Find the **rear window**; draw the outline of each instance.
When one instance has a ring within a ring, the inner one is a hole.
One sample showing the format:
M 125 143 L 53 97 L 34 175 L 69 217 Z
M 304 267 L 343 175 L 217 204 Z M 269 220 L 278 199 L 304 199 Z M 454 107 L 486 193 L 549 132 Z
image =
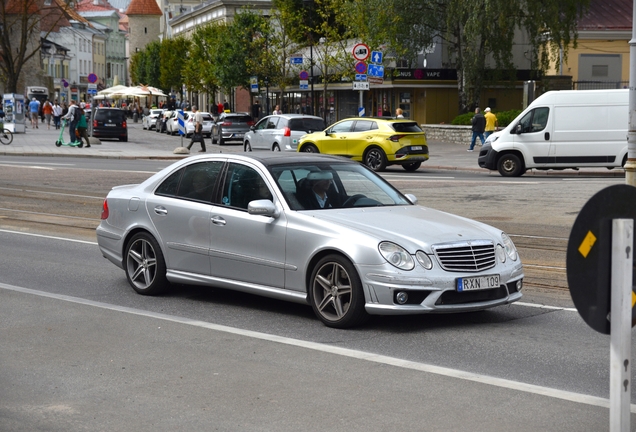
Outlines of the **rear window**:
M 421 128 L 418 126 L 416 122 L 395 122 L 397 123 L 392 123 L 391 125 L 396 132 L 423 132 Z
M 202 115 L 203 122 L 204 121 L 212 121 L 213 119 L 211 115 L 209 114 L 206 114 Z
M 243 115 L 245 116 L 229 116 L 225 117 L 224 121 L 232 122 L 233 123 L 237 123 L 241 122 L 242 123 L 246 123 L 252 121 L 252 117 L 248 115 Z
M 96 120 L 104 121 L 109 120 L 120 121 L 125 118 L 125 114 L 123 110 L 97 110 L 95 117 Z
M 289 125 L 290 129 L 294 131 L 302 131 L 310 133 L 310 132 L 321 131 L 325 129 L 325 124 L 323 119 L 303 118 L 296 118 L 290 120 Z

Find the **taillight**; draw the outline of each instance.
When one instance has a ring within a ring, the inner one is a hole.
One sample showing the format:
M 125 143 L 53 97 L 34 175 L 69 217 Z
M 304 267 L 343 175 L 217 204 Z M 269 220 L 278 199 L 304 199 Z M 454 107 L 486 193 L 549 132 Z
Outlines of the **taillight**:
M 393 135 L 388 138 L 387 139 L 393 142 L 400 142 L 398 141 L 406 135 Z
M 125 128 L 127 128 L 127 124 L 125 119 L 122 123 L 122 127 Z
M 284 130 L 284 136 L 286 137 L 290 137 L 291 135 L 291 129 L 289 127 L 285 127 Z
M 101 219 L 104 220 L 108 219 L 109 215 L 109 211 L 108 206 L 106 198 L 103 203 L 103 205 L 101 215 Z
M 248 126 L 252 126 L 256 123 L 253 121 L 248 121 L 247 124 Z
M 232 124 L 232 122 L 226 121 L 225 121 L 220 125 L 223 126 L 231 126 Z
M 98 125 L 97 120 L 93 120 L 93 127 L 97 127 Z

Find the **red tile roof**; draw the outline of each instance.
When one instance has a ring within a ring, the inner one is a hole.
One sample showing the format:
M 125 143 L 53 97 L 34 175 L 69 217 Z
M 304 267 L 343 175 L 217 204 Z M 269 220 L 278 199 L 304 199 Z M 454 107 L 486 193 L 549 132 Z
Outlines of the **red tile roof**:
M 162 11 L 155 0 L 131 0 L 131 1 L 126 11 L 126 15 L 163 15 Z
M 632 18 L 633 0 L 591 0 L 588 12 L 580 19 L 577 27 L 579 31 L 623 31 L 632 29 Z

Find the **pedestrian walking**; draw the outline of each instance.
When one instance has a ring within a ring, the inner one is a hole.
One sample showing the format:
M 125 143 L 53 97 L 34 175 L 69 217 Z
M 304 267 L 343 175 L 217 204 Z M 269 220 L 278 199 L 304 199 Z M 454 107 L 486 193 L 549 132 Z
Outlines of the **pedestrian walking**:
M 40 107 L 40 103 L 36 98 L 32 98 L 32 100 L 28 105 L 31 123 L 32 128 L 38 128 L 38 118 Z
M 202 115 L 200 111 L 198 111 L 197 106 L 193 105 L 191 109 L 193 113 L 194 130 L 190 144 L 187 148 L 190 150 L 192 146 L 195 142 L 199 142 L 201 145 L 201 150 L 198 152 L 206 152 L 206 148 L 204 138 L 203 139 L 202 126 L 203 120 Z
M 486 122 L 484 136 L 485 140 L 494 132 L 495 132 L 498 126 L 498 122 L 497 118 L 495 114 L 491 112 L 491 108 L 487 107 L 484 111 L 485 111 L 484 118 L 485 116 Z
M 219 102 L 217 106 L 217 114 L 220 115 L 224 112 L 224 106 L 222 102 Z
M 251 113 L 254 121 L 257 122 L 261 115 L 261 107 L 258 100 L 256 100 L 252 106 L 252 111 Z
M 47 98 L 43 105 L 42 110 L 44 116 L 44 120 L 47 126 L 47 130 L 50 130 L 51 119 L 53 114 L 53 106 Z
M 61 116 L 63 115 L 63 109 L 59 104 L 57 100 L 55 100 L 53 106 L 53 121 L 55 129 L 60 129 L 61 124 L 60 123 Z
M 484 133 L 486 122 L 486 120 L 484 116 L 481 112 L 480 108 L 475 108 L 475 114 L 471 120 L 472 126 L 472 137 L 470 146 L 467 151 L 472 152 L 474 151 L 474 147 L 477 139 L 479 137 L 482 146 L 484 143 Z
M 397 108 L 396 111 L 396 118 L 400 119 L 404 119 L 403 110 L 401 108 Z

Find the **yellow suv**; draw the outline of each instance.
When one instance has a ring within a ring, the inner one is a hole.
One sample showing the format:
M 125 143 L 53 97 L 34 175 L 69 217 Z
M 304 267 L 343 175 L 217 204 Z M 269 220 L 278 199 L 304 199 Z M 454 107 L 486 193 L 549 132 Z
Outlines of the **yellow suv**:
M 400 119 L 368 118 L 349 118 L 335 123 L 323 131 L 304 135 L 299 141 L 297 152 L 321 153 L 344 156 L 363 163 L 375 171 L 383 171 L 387 165 L 400 164 L 406 171 L 415 171 L 420 167 L 421 163 L 429 159 L 428 149 L 425 134 L 415 121 Z

